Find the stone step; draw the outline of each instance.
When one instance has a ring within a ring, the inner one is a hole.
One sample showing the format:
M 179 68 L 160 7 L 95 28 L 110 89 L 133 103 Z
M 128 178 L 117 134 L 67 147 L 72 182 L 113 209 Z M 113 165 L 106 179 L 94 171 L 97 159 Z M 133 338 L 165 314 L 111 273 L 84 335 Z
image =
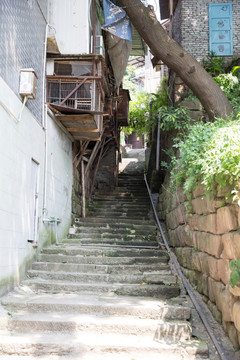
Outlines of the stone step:
M 141 210 L 141 209 L 137 211 L 138 210 L 124 209 L 119 208 L 114 209 L 104 208 L 100 209 L 96 208 L 91 207 L 93 208 L 89 208 L 87 214 L 90 216 L 95 214 L 96 216 L 96 213 L 98 217 L 102 217 L 104 215 L 103 214 L 107 216 L 112 214 L 111 218 L 115 216 L 119 216 L 124 218 L 127 217 L 131 219 L 138 218 L 147 218 L 149 217 L 148 214 L 149 211 Z
M 108 236 L 112 235 L 112 237 L 114 236 L 118 236 L 120 237 L 125 235 L 132 236 L 143 236 L 147 237 L 152 236 L 150 237 L 156 236 L 156 229 L 150 231 L 147 229 L 137 229 L 125 227 L 126 228 L 110 228 L 104 227 L 106 228 L 92 227 L 81 227 L 81 229 L 77 228 L 76 231 L 77 234 L 89 235 L 93 235 L 97 234 L 102 236 L 100 237 L 104 237 L 104 235 Z
M 196 340 L 192 341 L 178 342 L 174 343 L 170 341 L 166 342 L 155 340 L 150 336 L 142 337 L 140 342 L 138 337 L 134 335 L 108 334 L 99 334 L 93 338 L 91 333 L 79 333 L 73 334 L 34 333 L 29 336 L 17 333 L 11 334 L 2 332 L 0 335 L 0 355 L 14 355 L 25 356 L 33 356 L 39 359 L 39 356 L 46 356 L 49 360 L 49 356 L 66 357 L 72 356 L 72 359 L 96 360 L 103 359 L 116 359 L 115 355 L 122 360 L 128 358 L 138 360 L 160 360 L 180 360 L 183 354 L 189 360 L 195 360 L 197 354 L 204 358 L 208 358 L 208 349 L 205 342 Z
M 100 257 L 92 256 L 87 256 L 55 254 L 51 254 L 43 253 L 38 256 L 39 261 L 46 262 L 60 263 L 83 264 L 118 265 L 134 265 L 149 264 L 147 265 L 154 264 L 159 264 L 168 263 L 168 258 L 164 256 L 165 257 L 143 257 L 145 256 L 139 257 L 109 257 L 105 256 Z
M 124 200 L 118 201 L 120 200 L 114 200 L 116 201 L 111 200 L 107 201 L 102 199 L 103 200 L 93 200 L 95 201 L 88 206 L 92 207 L 91 206 L 99 208 L 105 206 L 109 208 L 113 208 L 117 207 L 131 209 L 139 209 L 139 203 L 136 199 L 136 201 L 130 200 L 127 202 Z M 150 201 L 142 201 L 141 204 L 141 208 L 144 209 L 148 208 L 151 204 Z
M 96 229 L 102 231 L 110 231 L 112 230 L 116 232 L 117 231 L 121 232 L 122 230 L 127 229 L 130 231 L 133 230 L 137 232 L 141 232 L 143 230 L 148 232 L 149 233 L 156 233 L 157 229 L 155 225 L 140 225 L 132 223 L 133 224 L 127 223 L 128 224 L 121 223 L 115 222 L 117 223 L 110 223 L 102 221 L 96 222 L 91 222 L 91 218 L 87 218 L 89 219 L 88 223 L 87 221 L 82 222 L 78 222 L 73 225 L 73 229 L 75 229 L 75 231 L 80 232 L 85 229 Z
M 101 224 L 107 224 L 110 226 L 115 225 L 128 226 L 132 224 L 134 224 L 134 226 L 138 225 L 145 226 L 143 225 L 150 226 L 154 226 L 156 229 L 156 224 L 154 220 L 153 219 L 147 220 L 143 220 L 135 219 L 134 222 L 130 219 L 126 218 L 127 219 L 118 219 L 120 218 L 113 219 L 101 217 L 96 217 L 92 216 L 93 217 L 80 218 L 79 221 L 80 222 L 76 222 L 76 226 L 78 224 L 84 225 L 82 224 L 96 224 L 96 225 L 100 223 Z
M 22 282 L 36 292 L 40 291 L 50 293 L 74 293 L 101 294 L 105 295 L 114 294 L 128 296 L 138 296 L 160 298 L 163 300 L 172 298 L 177 296 L 181 293 L 178 284 L 170 285 L 159 285 L 153 284 L 149 285 L 143 284 L 122 284 L 90 283 L 85 283 L 53 280 L 35 279 L 29 279 Z
M 143 240 L 134 240 L 134 237 L 128 237 L 120 238 L 116 237 L 110 238 L 104 238 L 100 239 L 97 237 L 93 238 L 89 236 L 83 236 L 79 238 L 78 234 L 74 235 L 71 235 L 71 238 L 67 239 L 65 239 L 61 242 L 64 244 L 79 244 L 87 246 L 93 246 L 97 244 L 101 244 L 103 246 L 108 246 L 108 247 L 112 245 L 131 247 L 131 246 L 140 247 L 149 247 L 155 248 L 159 247 L 157 241 Z
M 111 219 L 115 221 L 115 219 L 123 219 L 123 220 L 127 219 L 130 221 L 135 222 L 135 220 L 146 221 L 151 219 L 152 215 L 144 213 L 144 214 L 125 213 L 119 212 L 110 212 L 104 211 L 106 212 L 101 212 L 98 216 L 99 219 L 104 218 L 108 218 L 109 220 Z M 87 216 L 91 217 L 95 217 L 97 212 L 95 210 L 94 212 L 90 211 Z
M 66 312 L 82 314 L 96 314 L 99 316 L 110 316 L 137 317 L 143 319 L 153 319 L 157 320 L 161 319 L 174 320 L 188 320 L 191 315 L 191 310 L 189 307 L 177 305 L 171 300 L 166 301 L 154 300 L 149 298 L 119 297 L 110 296 L 112 297 L 70 294 L 55 294 L 53 295 L 49 294 L 45 295 L 39 294 L 37 298 L 35 294 L 27 295 L 23 292 L 18 291 L 7 296 L 2 299 L 2 304 L 10 313 L 19 311 L 42 312 L 54 312 L 58 311 L 60 314 Z
M 163 250 L 148 249 L 134 248 L 124 248 L 116 246 L 104 247 L 99 246 L 89 247 L 85 247 L 76 245 L 69 246 L 71 245 L 53 246 L 47 248 L 43 248 L 41 253 L 64 255 L 77 256 L 81 256 L 81 255 L 85 256 L 118 257 L 158 257 L 160 262 L 160 259 L 165 258 L 169 259 L 167 252 Z
M 40 262 L 36 262 L 32 264 L 32 270 L 54 271 L 77 272 L 89 273 L 116 274 L 132 274 L 139 275 L 148 272 L 148 273 L 162 270 L 169 271 L 169 265 L 163 263 L 144 265 L 140 264 L 136 265 L 108 265 L 86 264 L 62 263 Z
M 92 273 L 68 272 L 60 270 L 56 271 L 32 270 L 28 270 L 28 277 L 33 278 L 37 278 L 47 280 L 65 281 L 77 283 L 77 282 L 84 283 L 97 283 L 122 284 L 138 284 L 143 285 L 147 284 L 174 285 L 176 284 L 176 277 L 172 275 L 170 271 L 166 270 L 162 270 L 149 273 L 147 272 L 139 275 L 131 274 L 114 274 Z
M 155 340 L 170 339 L 173 341 L 179 341 L 190 340 L 192 330 L 189 322 L 177 320 L 167 321 L 163 320 L 131 318 L 127 317 L 109 316 L 104 315 L 100 316 L 95 314 L 62 313 L 60 318 L 57 312 L 48 313 L 40 312 L 27 314 L 23 311 L 20 311 L 16 314 L 12 314 L 8 321 L 7 330 L 17 332 L 27 333 L 40 332 L 53 332 L 73 334 L 78 333 L 86 333 L 94 335 L 97 333 L 113 334 L 134 335 L 150 337 L 154 338 Z

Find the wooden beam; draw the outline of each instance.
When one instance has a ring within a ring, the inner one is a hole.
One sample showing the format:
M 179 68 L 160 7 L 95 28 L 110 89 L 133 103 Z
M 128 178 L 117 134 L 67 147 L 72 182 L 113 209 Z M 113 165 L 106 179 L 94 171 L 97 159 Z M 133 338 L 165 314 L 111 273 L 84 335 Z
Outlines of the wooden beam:
M 90 114 L 80 114 L 76 115 L 56 115 L 57 119 L 61 121 L 81 121 L 85 120 L 85 121 L 94 119 L 94 115 Z
M 99 142 L 97 142 L 94 147 L 90 157 L 89 160 L 89 161 L 85 170 L 85 177 L 87 173 L 95 158 L 97 154 L 99 147 L 102 144 Z
M 66 128 L 69 132 L 78 133 L 87 133 L 85 132 L 90 133 L 88 132 L 92 133 L 99 132 L 99 129 L 95 129 L 81 128 Z

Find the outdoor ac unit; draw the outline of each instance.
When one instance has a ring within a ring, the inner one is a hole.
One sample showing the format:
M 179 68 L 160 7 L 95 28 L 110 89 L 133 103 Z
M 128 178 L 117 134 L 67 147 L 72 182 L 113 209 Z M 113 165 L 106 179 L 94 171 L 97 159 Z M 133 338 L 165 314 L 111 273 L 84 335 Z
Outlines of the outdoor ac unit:
M 104 46 L 103 37 L 102 35 L 96 35 L 96 49 L 95 53 L 103 56 L 104 58 L 105 54 L 105 50 Z M 91 37 L 91 46 L 92 52 L 94 52 L 93 49 L 93 37 Z
M 23 97 L 28 97 L 28 99 L 35 99 L 36 95 L 37 81 L 37 76 L 34 70 L 35 69 L 30 68 L 28 69 L 21 69 L 20 72 L 20 81 L 19 94 Z

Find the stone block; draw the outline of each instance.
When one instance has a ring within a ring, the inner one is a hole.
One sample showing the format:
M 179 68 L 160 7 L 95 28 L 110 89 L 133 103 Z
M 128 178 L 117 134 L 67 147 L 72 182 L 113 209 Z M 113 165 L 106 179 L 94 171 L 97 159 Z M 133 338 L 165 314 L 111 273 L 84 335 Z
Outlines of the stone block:
M 238 287 L 237 285 L 232 288 L 231 286 L 229 286 L 229 290 L 233 296 L 238 297 L 240 297 L 240 287 Z
M 180 203 L 185 203 L 185 201 L 187 201 L 186 193 L 185 195 L 183 191 L 183 190 L 180 186 L 176 188 L 176 198 L 179 204 Z
M 200 272 L 202 272 L 201 257 L 201 253 L 199 252 L 193 252 L 192 255 L 192 265 L 194 270 L 196 270 Z
M 173 229 L 175 229 L 179 226 L 177 225 L 185 224 L 185 209 L 184 205 L 180 204 L 177 208 L 172 211 L 168 212 L 166 216 L 166 220 L 168 228 Z
M 192 204 L 193 212 L 199 215 L 205 214 L 212 213 L 216 212 L 215 203 L 215 201 L 208 196 L 203 196 L 205 197 L 199 197 L 195 199 L 192 200 Z
M 203 113 L 204 115 L 203 111 L 199 111 L 194 110 L 190 111 L 189 110 L 189 115 L 191 118 L 192 119 L 196 121 L 200 121 L 203 117 Z
M 225 330 L 227 333 L 234 347 L 235 348 L 239 348 L 238 332 L 236 328 L 232 322 L 226 322 L 225 325 Z
M 177 235 L 180 247 L 181 246 L 187 246 L 191 247 L 193 244 L 192 234 L 192 230 L 190 229 L 189 225 L 182 225 L 177 228 Z
M 216 320 L 221 324 L 222 322 L 222 316 L 221 312 L 217 309 L 216 305 L 209 300 L 207 303 L 208 307 Z
M 193 268 L 192 257 L 193 259 L 192 255 L 194 250 L 193 249 L 188 247 L 183 247 L 185 248 L 178 248 L 178 254 L 180 254 L 181 260 L 181 265 L 186 268 L 191 269 Z
M 216 303 L 216 294 L 225 289 L 225 287 L 221 282 L 217 282 L 213 279 L 210 277 L 208 277 L 208 290 L 209 298 L 211 302 Z
M 202 252 L 199 252 L 199 259 L 201 268 L 201 272 L 207 275 L 209 275 L 209 264 L 208 260 L 209 256 L 206 254 Z
M 204 274 L 201 274 L 202 278 L 202 284 L 203 294 L 207 296 L 208 298 L 208 276 Z
M 187 217 L 187 222 L 189 225 L 193 230 L 197 230 L 203 232 L 208 232 L 213 234 L 217 234 L 217 216 L 216 214 L 200 215 L 196 215 L 198 214 L 192 215 L 192 216 L 188 214 Z
M 219 259 L 217 263 L 219 277 L 222 282 L 226 285 L 229 284 L 230 279 L 230 275 L 229 260 L 225 259 Z
M 168 232 L 168 237 L 169 245 L 173 247 L 178 247 L 182 246 L 179 242 L 176 228 L 175 230 L 173 230 L 169 229 Z
M 223 245 L 221 236 L 204 232 L 194 231 L 193 234 L 193 240 L 194 246 L 195 246 L 200 250 L 218 258 L 220 258 L 221 252 L 222 254 Z
M 212 277 L 214 280 L 219 281 L 220 281 L 220 278 L 218 270 L 218 260 L 215 258 L 211 256 L 208 256 L 207 258 L 209 274 L 208 275 Z
M 236 301 L 234 297 L 230 292 L 228 288 L 223 288 L 219 291 L 216 291 L 216 286 L 215 288 L 215 292 L 216 304 L 218 308 L 221 312 L 223 321 L 229 322 L 233 321 L 233 308 L 234 304 Z
M 230 231 L 233 231 L 237 229 L 238 227 L 238 220 L 236 214 L 235 206 L 233 205 L 231 206 L 226 206 L 218 209 L 217 212 L 217 233 L 220 234 L 224 234 Z
M 205 186 L 201 184 L 200 186 L 199 184 L 193 192 L 193 198 L 202 197 L 205 195 L 206 191 L 207 190 L 203 187 Z
M 234 324 L 237 330 L 240 332 L 240 301 L 236 301 L 233 306 L 232 317 Z
M 228 233 L 223 235 L 222 237 L 223 247 L 222 258 L 225 259 L 236 259 L 240 258 L 240 232 L 238 231 L 236 232 Z
M 217 192 L 217 197 L 224 197 L 225 199 L 226 195 L 231 194 L 232 188 L 232 186 L 230 185 L 228 185 L 222 188 L 218 187 Z
M 183 100 L 180 105 L 182 107 L 186 107 L 191 110 L 199 111 L 202 110 L 202 104 L 197 100 Z

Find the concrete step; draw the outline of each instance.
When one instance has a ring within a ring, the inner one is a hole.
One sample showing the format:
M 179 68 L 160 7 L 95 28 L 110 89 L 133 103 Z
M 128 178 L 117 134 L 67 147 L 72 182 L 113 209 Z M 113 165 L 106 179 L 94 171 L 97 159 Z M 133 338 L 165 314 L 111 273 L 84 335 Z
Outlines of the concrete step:
M 134 248 L 126 248 L 115 246 L 103 247 L 99 246 L 89 247 L 80 246 L 76 244 L 77 245 L 68 245 L 52 246 L 48 248 L 43 248 L 42 253 L 51 254 L 56 254 L 60 256 L 60 254 L 64 255 L 75 256 L 81 256 L 112 257 L 158 257 L 159 261 L 164 258 L 170 259 L 167 252 L 163 250 L 150 249 Z
M 39 261 L 46 262 L 60 263 L 83 264 L 118 265 L 125 265 L 156 264 L 163 263 L 167 264 L 169 258 L 165 257 L 146 257 L 142 256 L 138 257 L 111 257 L 103 256 L 99 257 L 93 256 L 67 255 L 61 254 L 53 254 L 43 253 L 38 256 Z
M 197 340 L 193 341 L 178 342 L 174 343 L 169 341 L 167 342 L 155 340 L 150 337 L 145 336 L 140 342 L 138 336 L 132 335 L 108 334 L 98 334 L 93 341 L 92 334 L 82 333 L 69 334 L 39 333 L 29 335 L 16 333 L 11 335 L 7 333 L 1 333 L 0 348 L 0 355 L 13 355 L 26 356 L 60 356 L 60 358 L 71 355 L 74 359 L 94 360 L 92 359 L 106 359 L 106 355 L 112 354 L 109 359 L 115 359 L 115 354 L 123 359 L 130 356 L 136 360 L 140 360 L 139 356 L 145 355 L 140 359 L 151 359 L 150 356 L 155 360 L 164 359 L 179 360 L 183 354 L 189 360 L 196 359 L 196 353 L 206 359 L 208 355 L 208 350 L 205 343 Z
M 104 294 L 102 295 L 110 294 L 114 294 L 128 296 L 138 296 L 151 297 L 165 299 L 169 299 L 178 296 L 180 292 L 179 286 L 175 284 L 173 285 L 159 285 L 153 284 L 149 285 L 143 284 L 125 284 L 95 283 L 86 283 L 65 281 L 55 280 L 46 280 L 37 278 L 39 279 L 29 279 L 24 281 L 23 284 L 29 286 L 32 290 L 36 292 L 40 291 L 50 293 L 73 293 Z
M 136 265 L 108 265 L 86 264 L 62 263 L 40 262 L 36 262 L 32 264 L 32 270 L 54 271 L 77 272 L 89 273 L 116 274 L 129 274 L 138 275 L 142 274 L 146 272 L 150 273 L 162 270 L 169 271 L 169 265 L 163 263 L 144 265 L 140 264 Z
M 31 278 L 37 278 L 46 280 L 67 281 L 85 283 L 103 283 L 116 284 L 114 283 L 123 284 L 157 284 L 176 285 L 176 277 L 172 275 L 170 271 L 164 270 L 149 273 L 147 272 L 139 275 L 131 274 L 112 274 L 92 273 L 68 272 L 60 270 L 56 271 L 32 270 L 28 270 L 28 276 Z
M 58 312 L 46 313 L 42 312 L 32 313 L 26 313 L 20 310 L 17 314 L 13 314 L 8 321 L 8 325 L 7 330 L 17 332 L 27 333 L 40 332 L 53 332 L 75 334 L 76 332 L 92 334 L 94 336 L 96 333 L 113 334 L 134 335 L 150 337 L 154 338 L 155 340 L 170 339 L 174 341 L 179 341 L 190 340 L 191 336 L 191 327 L 189 322 L 183 321 L 167 321 L 163 320 L 131 318 L 127 317 L 109 316 L 104 315 L 100 316 L 95 314 L 62 313 L 60 318 Z
M 110 316 L 133 317 L 137 317 L 141 319 L 153 319 L 157 320 L 161 319 L 174 320 L 181 320 L 185 321 L 189 319 L 191 315 L 191 309 L 188 307 L 176 304 L 171 300 L 166 301 L 155 300 L 148 298 L 141 298 L 117 296 L 118 297 L 111 296 L 111 297 L 71 294 L 45 294 L 47 295 L 39 294 L 37 297 L 34 293 L 26 295 L 25 291 L 17 291 L 7 296 L 2 299 L 2 304 L 10 313 L 19 311 L 32 312 L 54 312 L 58 311 L 60 315 L 66 312 L 82 314 L 96 314 L 99 316 Z

